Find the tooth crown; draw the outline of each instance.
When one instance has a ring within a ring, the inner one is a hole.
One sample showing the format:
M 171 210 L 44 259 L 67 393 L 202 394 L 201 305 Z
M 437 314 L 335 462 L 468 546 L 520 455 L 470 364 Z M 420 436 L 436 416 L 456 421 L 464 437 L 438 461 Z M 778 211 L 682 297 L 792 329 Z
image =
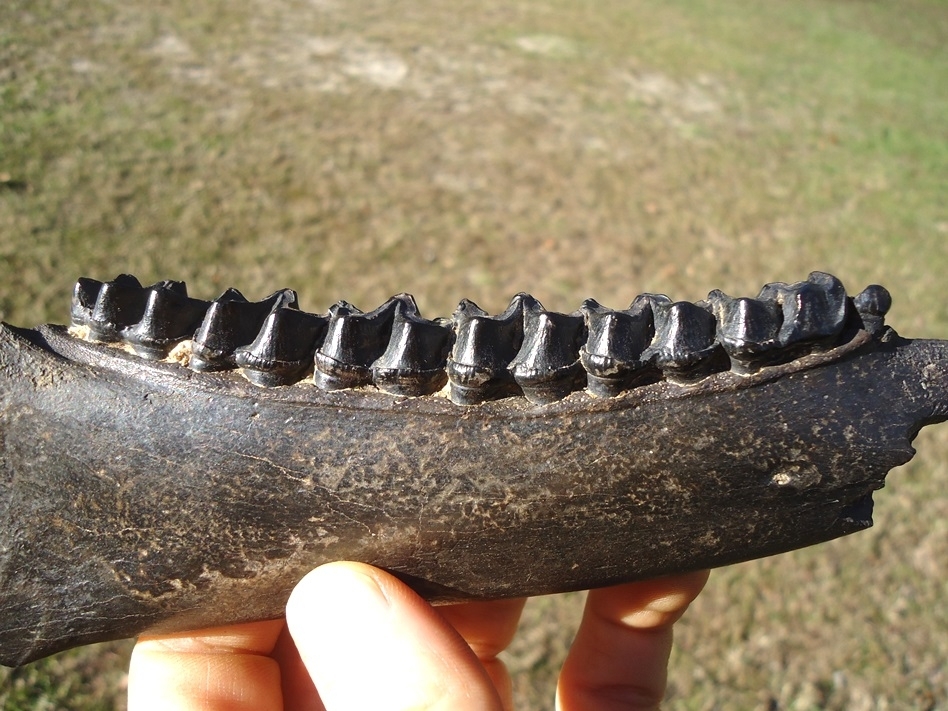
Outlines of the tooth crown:
M 235 355 L 237 364 L 243 367 L 248 378 L 256 384 L 263 386 L 287 385 L 298 381 L 311 366 L 317 346 L 325 332 L 327 319 L 289 306 L 281 306 L 268 314 L 255 340 L 249 345 L 238 348 Z
M 593 299 L 587 299 L 580 308 L 585 319 L 588 336 L 585 344 L 581 350 L 581 362 L 587 373 L 587 387 L 595 394 L 601 397 L 612 397 L 637 382 L 641 383 L 647 375 L 657 375 L 657 371 L 650 367 L 650 361 L 642 357 L 655 335 L 653 304 L 671 302 L 665 295 L 645 294 L 637 297 L 627 310 L 619 311 L 606 308 Z
M 782 309 L 782 325 L 777 337 L 780 347 L 785 348 L 802 343 L 828 341 L 841 333 L 846 320 L 848 300 L 842 283 L 834 276 L 820 272 L 812 272 L 806 281 L 792 284 L 776 283 L 765 285 L 758 296 L 759 300 L 772 302 Z
M 294 290 L 286 289 L 278 291 L 258 302 L 250 302 L 236 289 L 230 288 L 210 304 L 192 340 L 190 366 L 193 370 L 204 371 L 221 370 L 236 367 L 235 353 L 238 349 L 253 343 L 270 313 L 281 308 L 297 308 L 297 296 Z
M 340 301 L 330 307 L 328 327 L 325 340 L 315 354 L 315 384 L 323 389 L 332 390 L 362 386 L 372 383 L 371 366 L 386 350 L 396 310 L 403 299 L 403 295 L 397 295 L 373 311 L 366 314 L 348 302 Z
M 545 404 L 562 398 L 581 385 L 582 367 L 580 360 L 580 349 L 585 338 L 585 324 L 581 313 L 565 314 L 545 310 L 540 303 L 534 300 L 524 311 L 524 338 L 520 349 L 508 368 L 527 399 L 537 404 Z
M 447 359 L 453 340 L 453 332 L 448 322 L 440 319 L 433 321 L 421 318 L 413 297 L 404 293 L 397 298 L 390 336 L 386 351 L 370 366 L 375 385 L 384 391 L 397 395 L 417 396 L 430 394 L 441 389 L 448 379 L 445 369 Z
M 465 299 L 461 301 L 453 316 L 455 335 L 454 347 L 446 365 L 447 374 L 451 384 L 450 396 L 455 403 L 466 405 L 475 404 L 482 401 L 519 393 L 519 388 L 509 368 L 523 344 L 525 309 L 533 309 L 537 304 L 536 300 L 528 294 L 520 293 L 513 298 L 505 311 L 497 316 L 490 316 L 473 302 Z
M 210 303 L 189 297 L 184 282 L 162 281 L 145 288 L 134 276 L 122 275 L 107 283 L 81 277 L 74 288 L 71 311 L 74 333 L 94 342 L 121 343 L 146 359 L 188 359 L 189 368 L 198 371 L 239 369 L 248 380 L 263 387 L 291 385 L 312 375 L 315 387 L 330 390 L 371 386 L 403 398 L 430 395 L 449 385 L 450 399 L 463 406 L 519 394 L 535 404 L 547 404 L 585 387 L 593 396 L 608 397 L 663 379 L 686 385 L 726 369 L 742 375 L 851 342 L 860 330 L 882 339 L 891 331 L 883 322 L 892 300 L 883 286 L 871 285 L 850 299 L 838 279 L 828 274 L 813 271 L 805 282 L 765 284 L 756 299 L 731 297 L 716 289 L 702 303 L 674 302 L 664 295 L 643 294 L 624 310 L 612 310 L 589 298 L 572 314 L 547 311 L 538 301 L 526 293 L 517 294 L 504 312 L 492 316 L 467 299 L 461 302 L 451 319 L 424 319 L 412 295 L 398 294 L 368 314 L 344 301 L 337 302 L 322 316 L 299 310 L 295 291 L 284 289 L 253 303 L 232 288 Z M 170 352 L 181 342 L 188 348 Z

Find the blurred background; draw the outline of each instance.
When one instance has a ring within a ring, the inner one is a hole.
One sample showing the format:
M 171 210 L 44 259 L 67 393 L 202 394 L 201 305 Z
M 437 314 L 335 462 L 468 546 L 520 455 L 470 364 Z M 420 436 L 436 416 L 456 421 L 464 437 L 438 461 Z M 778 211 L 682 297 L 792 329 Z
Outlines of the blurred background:
M 368 310 L 400 290 L 415 293 L 425 316 L 449 315 L 463 296 L 496 313 L 520 290 L 530 291 L 552 310 L 572 311 L 588 296 L 620 309 L 646 290 L 695 301 L 717 287 L 734 296 L 753 296 L 765 282 L 801 280 L 813 269 L 833 272 L 855 293 L 871 282 L 887 285 L 896 302 L 887 321 L 905 336 L 948 338 L 948 7 L 943 1 L 557 0 L 408 3 L 401 0 L 207 0 L 5 0 L 0 8 L 0 319 L 19 325 L 66 321 L 72 284 L 81 275 L 105 280 L 127 271 L 143 280 L 186 279 L 191 294 L 209 300 L 231 285 L 254 299 L 286 286 L 298 290 L 303 308 L 320 313 L 341 298 Z M 915 461 L 893 473 L 876 497 L 875 529 L 815 548 L 720 570 L 679 626 L 666 709 L 861 710 L 948 708 L 948 425 L 922 432 Z M 123 709 L 128 643 L 112 643 L 67 653 L 13 672 L 0 670 L 0 705 L 5 709 Z M 581 613 L 582 594 L 534 599 L 507 657 L 521 709 L 552 709 L 554 679 Z

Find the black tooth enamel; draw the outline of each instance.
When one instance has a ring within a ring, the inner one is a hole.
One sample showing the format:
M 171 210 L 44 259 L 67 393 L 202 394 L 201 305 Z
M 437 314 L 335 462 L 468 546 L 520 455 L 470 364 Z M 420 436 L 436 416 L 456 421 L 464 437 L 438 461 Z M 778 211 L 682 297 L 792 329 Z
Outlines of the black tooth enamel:
M 866 336 L 861 330 L 884 342 L 893 332 L 883 323 L 892 299 L 883 286 L 871 285 L 851 299 L 837 278 L 815 271 L 804 282 L 765 284 L 757 299 L 733 298 L 715 289 L 704 302 L 671 302 L 666 296 L 642 294 L 624 311 L 611 310 L 590 299 L 572 314 L 549 312 L 529 294 L 517 294 L 503 313 L 491 316 L 469 300 L 462 300 L 451 319 L 422 319 L 412 296 L 401 293 L 368 314 L 341 300 L 323 317 L 299 311 L 294 291 L 281 289 L 260 302 L 250 302 L 232 288 L 210 303 L 190 298 L 183 282 L 161 281 L 145 289 L 135 277 L 123 274 L 108 282 L 80 277 L 74 288 L 70 312 L 75 336 L 95 342 L 123 341 L 145 359 L 162 359 L 191 334 L 189 367 L 198 371 L 243 367 L 245 377 L 259 385 L 273 386 L 294 383 L 313 367 L 315 384 L 324 391 L 374 384 L 381 390 L 403 396 L 434 394 L 450 381 L 450 398 L 463 406 L 520 393 L 536 405 L 556 401 L 585 386 L 596 397 L 613 397 L 626 390 L 664 379 L 685 384 L 729 368 L 745 374 Z
M 732 369 L 738 372 L 749 373 L 774 360 L 772 356 L 775 350 L 779 348 L 778 335 L 781 325 L 781 312 L 775 302 L 746 298 L 732 298 L 717 289 L 707 295 L 717 322 L 717 340 L 731 359 Z
M 253 384 L 270 387 L 292 384 L 300 380 L 311 366 L 315 351 L 325 333 L 328 317 L 322 317 L 302 311 L 294 307 L 282 306 L 273 310 L 266 318 L 255 340 L 248 346 L 238 348 L 235 353 L 235 360 L 244 370 L 244 374 Z
M 318 387 L 327 390 L 358 387 L 372 382 L 371 366 L 385 351 L 389 341 L 395 312 L 403 297 L 399 296 L 389 299 L 386 303 L 369 313 L 365 313 L 348 303 L 341 301 L 330 307 L 328 328 L 324 342 L 315 354 L 314 382 Z
M 593 299 L 587 299 L 580 308 L 584 315 L 588 335 L 585 346 L 581 349 L 581 362 L 587 373 L 587 388 L 598 397 L 613 397 L 636 384 L 641 384 L 650 376 L 656 376 L 658 372 L 640 357 L 654 337 L 653 302 L 669 302 L 668 297 L 662 295 L 644 294 L 637 297 L 627 310 L 617 311 L 603 307 Z
M 582 387 L 583 368 L 579 359 L 581 346 L 585 340 L 585 324 L 581 313 L 566 314 L 546 311 L 538 301 L 534 300 L 524 311 L 524 333 L 523 344 L 508 368 L 527 399 L 536 404 L 546 404 L 564 398 L 573 390 Z
M 642 355 L 642 359 L 650 361 L 663 371 L 666 378 L 678 382 L 689 382 L 705 376 L 720 366 L 719 357 L 722 352 L 715 340 L 716 322 L 713 314 L 701 304 L 687 302 L 661 303 L 653 303 L 653 312 L 656 332 L 652 343 Z
M 264 321 L 273 310 L 285 307 L 294 308 L 298 306 L 296 291 L 285 289 L 275 292 L 259 302 L 249 302 L 237 289 L 229 288 L 217 299 L 211 302 L 192 340 L 192 352 L 189 365 L 195 371 L 212 371 L 236 367 L 234 355 L 238 348 L 251 344 L 260 332 Z
M 890 293 L 882 286 L 874 284 L 868 286 L 853 299 L 854 305 L 865 329 L 874 336 L 880 335 L 885 329 L 885 317 L 892 305 L 892 299 Z
M 822 272 L 812 272 L 806 281 L 792 284 L 774 283 L 765 285 L 758 296 L 759 300 L 775 302 L 781 309 L 783 322 L 778 335 L 778 342 L 781 348 L 817 345 L 830 345 L 842 331 L 846 323 L 847 297 L 843 285 L 836 277 Z
M 89 340 L 101 342 L 114 342 L 120 340 L 122 330 L 136 324 L 143 315 L 147 299 L 147 292 L 133 275 L 122 274 L 111 281 L 103 283 L 98 291 L 95 305 L 85 325 L 89 327 Z
M 519 293 L 513 298 L 505 311 L 495 316 L 490 316 L 473 302 L 465 299 L 461 301 L 453 316 L 456 337 L 451 355 L 447 362 L 446 371 L 451 384 L 450 397 L 457 404 L 469 405 L 518 393 L 519 388 L 508 368 L 522 346 L 523 337 L 524 309 L 536 302 L 529 294 Z
M 445 369 L 447 357 L 452 345 L 454 335 L 448 320 L 440 319 L 433 321 L 421 318 L 413 297 L 407 293 L 395 297 L 397 304 L 392 325 L 391 334 L 386 350 L 371 366 L 372 378 L 375 385 L 383 391 L 400 396 L 416 396 L 430 394 L 441 389 L 447 381 Z
M 122 332 L 122 339 L 131 345 L 135 352 L 146 359 L 159 360 L 165 357 L 177 343 L 190 337 L 201 322 L 209 306 L 208 302 L 189 298 L 184 282 L 169 281 L 158 283 L 146 289 L 147 300 L 144 312 L 141 319 L 138 323 Z
M 71 326 L 86 326 L 91 319 L 97 300 L 103 282 L 81 276 L 75 285 L 71 305 Z

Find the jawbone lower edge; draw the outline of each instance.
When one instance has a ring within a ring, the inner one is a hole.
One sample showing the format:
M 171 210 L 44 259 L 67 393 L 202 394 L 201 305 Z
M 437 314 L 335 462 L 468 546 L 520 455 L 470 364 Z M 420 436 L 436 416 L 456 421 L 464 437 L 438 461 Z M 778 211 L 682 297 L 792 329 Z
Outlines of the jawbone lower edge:
M 464 301 L 454 319 L 424 320 L 408 294 L 367 315 L 342 301 L 325 317 L 298 311 L 290 290 L 253 305 L 231 289 L 221 299 L 236 316 L 188 297 L 181 282 L 161 282 L 147 289 L 125 275 L 109 284 L 80 279 L 73 302 L 73 328 L 0 329 L 0 664 L 19 665 L 77 645 L 118 638 L 279 617 L 294 583 L 317 564 L 354 559 L 392 570 L 432 602 L 495 599 L 582 589 L 739 562 L 821 542 L 871 526 L 872 496 L 889 470 L 913 457 L 912 440 L 922 426 L 948 419 L 948 342 L 902 339 L 882 323 L 889 304 L 886 290 L 873 286 L 852 299 L 830 275 L 814 274 L 806 283 L 767 285 L 753 304 L 717 293 L 694 306 L 647 294 L 626 311 L 610 311 L 591 301 L 575 314 L 552 314 L 526 294 L 495 318 Z M 200 361 L 187 368 L 189 348 L 205 348 Z M 255 320 L 253 329 L 239 324 L 241 308 Z

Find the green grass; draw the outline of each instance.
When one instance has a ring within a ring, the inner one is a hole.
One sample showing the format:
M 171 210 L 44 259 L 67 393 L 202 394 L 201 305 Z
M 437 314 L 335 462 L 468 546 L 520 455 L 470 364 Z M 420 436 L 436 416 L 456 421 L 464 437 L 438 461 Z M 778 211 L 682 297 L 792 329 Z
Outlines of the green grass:
M 905 335 L 948 338 L 948 122 L 948 6 L 941 0 L 754 2 L 747 1 L 414 3 L 281 0 L 249 6 L 227 3 L 8 0 L 0 8 L 0 318 L 22 325 L 65 320 L 71 283 L 81 274 L 103 279 L 128 270 L 144 279 L 182 278 L 205 299 L 233 285 L 253 297 L 292 285 L 310 310 L 323 310 L 340 297 L 370 309 L 394 292 L 412 290 L 427 315 L 450 313 L 461 296 L 498 311 L 519 290 L 530 290 L 552 308 L 572 311 L 587 295 L 618 307 L 645 290 L 696 300 L 712 288 L 752 295 L 765 281 L 802 279 L 812 268 L 836 272 L 853 291 L 872 281 L 886 284 L 896 298 L 890 321 Z M 877 495 L 876 528 L 847 540 L 718 572 L 679 630 L 668 703 L 670 709 L 947 709 L 948 705 L 946 470 L 948 435 L 943 428 L 922 433 L 919 456 Z M 0 706 L 11 709 L 121 707 L 124 644 L 64 655 L 5 677 Z M 509 658 L 522 708 L 549 708 L 556 670 L 575 626 L 579 595 L 534 601 Z

